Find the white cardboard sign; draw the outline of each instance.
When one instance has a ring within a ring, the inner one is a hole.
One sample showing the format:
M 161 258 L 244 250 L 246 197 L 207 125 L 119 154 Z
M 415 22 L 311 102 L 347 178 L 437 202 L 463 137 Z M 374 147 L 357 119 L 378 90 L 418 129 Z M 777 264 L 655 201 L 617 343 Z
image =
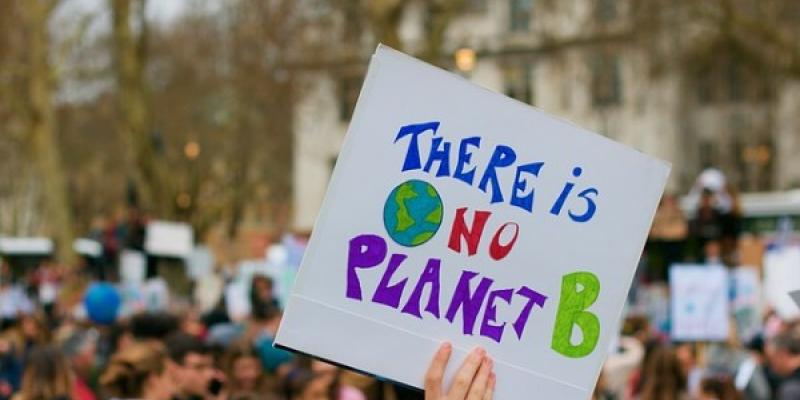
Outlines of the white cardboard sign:
M 445 377 L 446 385 L 470 349 L 481 345 L 493 356 L 497 378 L 496 398 L 507 400 L 531 398 L 586 399 L 591 393 L 615 331 L 629 286 L 669 170 L 668 165 L 624 146 L 380 45 L 372 60 L 356 109 L 276 340 L 277 344 L 420 388 L 434 351 L 445 340 L 455 345 Z
M 190 224 L 165 221 L 154 221 L 147 224 L 144 248 L 147 253 L 158 256 L 183 258 L 189 256 L 194 248 L 193 237 L 193 231 Z
M 675 265 L 670 268 L 670 276 L 672 328 L 671 336 L 673 340 L 702 341 L 724 341 L 729 335 L 729 279 L 727 271 L 720 265 Z

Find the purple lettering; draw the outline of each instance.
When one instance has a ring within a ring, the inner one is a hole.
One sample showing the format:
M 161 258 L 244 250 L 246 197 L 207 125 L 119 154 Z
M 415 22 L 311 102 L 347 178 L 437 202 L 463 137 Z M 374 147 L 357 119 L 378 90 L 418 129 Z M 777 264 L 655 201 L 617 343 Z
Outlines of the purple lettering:
M 478 273 L 469 271 L 463 271 L 457 285 L 450 305 L 446 314 L 446 318 L 452 323 L 458 310 L 462 308 L 463 328 L 463 334 L 473 335 L 472 334 L 477 315 L 481 308 L 485 297 L 493 281 L 492 279 L 484 277 L 480 282 L 474 293 L 471 293 L 469 283 Z
M 523 286 L 515 293 L 522 296 L 528 298 L 528 301 L 522 310 L 517 320 L 513 323 L 513 327 L 519 339 L 521 339 L 526 324 L 534 305 L 538 305 L 542 309 L 544 305 L 547 297 L 525 286 Z
M 495 305 L 495 300 L 499 298 L 510 304 L 513 293 L 513 289 L 502 289 L 498 290 L 495 290 L 490 293 L 487 301 L 480 332 L 481 335 L 489 338 L 499 343 L 501 340 L 506 323 L 505 322 L 499 325 L 491 324 L 496 321 L 497 309 Z
M 387 268 L 373 296 L 372 301 L 378 303 L 387 305 L 393 308 L 397 308 L 398 307 L 403 290 L 408 279 L 404 279 L 397 283 L 392 285 L 389 284 L 392 277 L 401 264 L 408 256 L 401 254 L 393 254 L 390 258 Z
M 402 312 L 413 315 L 421 319 L 420 302 L 423 290 L 426 284 L 430 284 L 430 293 L 425 310 L 433 315 L 438 319 L 440 317 L 439 304 L 440 282 L 440 271 L 441 259 L 430 258 L 419 279 L 412 293 L 405 306 L 403 307 Z
M 361 287 L 356 268 L 371 268 L 381 263 L 385 258 L 387 251 L 387 245 L 385 240 L 379 236 L 375 235 L 364 234 L 356 237 L 349 241 L 349 247 L 347 269 L 347 278 L 346 297 L 353 299 L 362 300 Z

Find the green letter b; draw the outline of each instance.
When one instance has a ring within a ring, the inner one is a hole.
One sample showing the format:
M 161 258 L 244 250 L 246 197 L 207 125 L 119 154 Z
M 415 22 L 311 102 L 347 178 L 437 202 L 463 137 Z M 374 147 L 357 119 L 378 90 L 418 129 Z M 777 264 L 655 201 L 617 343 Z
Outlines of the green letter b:
M 565 356 L 573 358 L 580 358 L 589 355 L 596 347 L 600 331 L 600 323 L 596 315 L 585 310 L 596 301 L 600 290 L 600 283 L 596 276 L 589 272 L 576 272 L 564 276 L 562 280 L 560 300 L 553 333 L 551 348 Z M 578 345 L 572 345 L 571 340 L 573 329 L 576 325 L 582 330 L 582 340 Z

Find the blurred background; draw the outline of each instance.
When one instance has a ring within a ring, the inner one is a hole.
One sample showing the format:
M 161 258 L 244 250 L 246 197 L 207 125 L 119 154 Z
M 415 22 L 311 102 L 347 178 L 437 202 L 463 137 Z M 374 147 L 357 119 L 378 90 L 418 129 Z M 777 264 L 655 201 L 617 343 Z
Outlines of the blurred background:
M 288 292 L 328 184 L 372 53 L 380 41 L 475 82 L 674 164 L 672 173 L 634 283 L 622 333 L 676 342 L 673 291 L 703 293 L 704 289 L 669 279 L 675 265 L 722 266 L 726 297 L 720 313 L 724 328 L 739 327 L 733 343 L 741 349 L 753 339 L 789 331 L 800 312 L 787 293 L 800 287 L 800 2 L 792 0 L 148 0 L 7 0 L 0 2 L 0 255 L 2 261 L 0 308 L 9 322 L 44 310 L 46 320 L 61 328 L 64 317 L 85 329 L 88 288 L 91 282 L 113 282 L 122 306 L 113 313 L 123 319 L 142 312 L 209 312 L 222 304 L 229 319 L 242 322 L 251 316 L 253 276 L 266 276 L 274 286 L 277 306 Z M 694 355 L 706 352 L 705 342 L 729 340 L 699 328 L 686 338 Z M 610 374 L 614 392 L 622 394 L 631 370 Z M 722 362 L 735 375 L 739 362 Z

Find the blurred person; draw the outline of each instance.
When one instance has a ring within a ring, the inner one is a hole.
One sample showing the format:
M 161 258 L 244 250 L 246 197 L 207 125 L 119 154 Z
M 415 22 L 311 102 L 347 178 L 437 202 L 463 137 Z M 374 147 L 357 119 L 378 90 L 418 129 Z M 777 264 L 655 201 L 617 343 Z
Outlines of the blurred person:
M 650 278 L 660 281 L 666 281 L 668 269 L 672 264 L 683 261 L 686 242 L 688 235 L 688 223 L 678 203 L 678 199 L 674 195 L 666 194 L 662 198 L 655 215 L 649 237 L 649 241 L 652 247 L 660 253 L 662 261 L 656 271 L 651 271 L 652 275 Z
M 258 308 L 267 307 L 274 307 L 279 308 L 279 304 L 274 295 L 274 283 L 271 277 L 261 274 L 257 274 L 252 277 L 250 291 L 251 314 Z
M 18 343 L 15 325 L 7 321 L 3 326 L 0 332 L 0 400 L 7 400 L 11 397 L 12 393 L 19 389 L 22 381 L 24 351 Z
M 165 340 L 168 357 L 166 364 L 166 371 L 170 380 L 174 385 L 175 392 L 173 397 L 177 400 L 214 399 L 222 396 L 221 386 L 224 381 L 224 375 L 215 368 L 213 357 L 209 348 L 196 338 L 182 332 L 176 332 Z
M 739 238 L 742 230 L 742 215 L 743 215 L 740 197 L 738 192 L 729 182 L 726 187 L 731 201 L 731 205 L 730 209 L 722 214 L 721 222 L 720 249 L 725 265 L 734 266 L 738 264 L 738 254 L 737 254 Z
M 74 378 L 68 362 L 65 356 L 57 347 L 51 345 L 33 348 L 27 358 L 21 390 L 11 399 L 16 400 L 60 400 L 79 399 L 75 396 L 74 385 Z
M 709 242 L 714 243 L 718 242 L 722 234 L 722 215 L 716 207 L 714 203 L 714 193 L 708 189 L 704 189 L 701 194 L 695 217 L 690 222 L 690 232 L 695 244 L 695 253 L 701 261 L 708 262 L 706 252 L 709 251 Z
M 223 359 L 223 369 L 227 376 L 228 390 L 231 397 L 246 393 L 258 395 L 262 398 L 275 395 L 277 387 L 271 376 L 264 372 L 258 352 L 248 343 L 240 343 L 231 347 L 226 353 Z
M 687 392 L 693 396 L 699 392 L 700 385 L 703 375 L 703 369 L 699 366 L 698 359 L 697 350 L 694 343 L 683 342 L 675 345 L 675 354 L 679 361 L 683 372 L 686 377 Z
M 76 331 L 62 344 L 62 348 L 69 362 L 69 364 L 75 376 L 74 382 L 73 395 L 73 400 L 95 400 L 96 396 L 90 385 L 93 376 L 95 364 L 95 357 L 97 350 L 98 333 L 92 329 Z
M 783 379 L 782 380 L 776 390 L 775 395 L 777 400 L 795 400 L 800 399 L 800 329 L 795 327 L 778 334 L 770 340 L 767 349 L 767 353 L 769 364 L 774 372 Z
M 658 341 L 650 337 L 646 342 L 643 343 L 643 350 L 638 367 L 630 373 L 626 392 L 624 398 L 627 399 L 635 399 L 639 397 L 642 392 L 648 377 L 647 374 L 648 373 L 647 368 L 653 355 L 661 345 Z
M 641 394 L 638 398 L 640 400 L 683 400 L 689 398 L 687 391 L 687 379 L 680 361 L 675 351 L 667 347 L 663 346 L 654 350 L 645 368 L 645 374 L 646 378 Z
M 717 376 L 710 376 L 702 379 L 699 386 L 699 393 L 697 397 L 698 400 L 741 400 L 742 398 L 741 394 L 737 391 L 731 378 L 723 375 L 719 375 Z
M 134 343 L 118 351 L 111 359 L 100 378 L 100 384 L 104 394 L 108 395 L 115 399 L 123 399 L 170 400 L 172 395 L 172 383 L 165 372 L 166 352 L 162 346 L 156 343 Z
M 772 392 L 767 370 L 764 338 L 758 334 L 745 345 L 748 351 L 748 357 L 739 364 L 735 377 L 734 382 L 736 389 L 743 392 L 747 400 L 767 400 L 772 398 Z
M 177 317 L 165 312 L 145 312 L 134 315 L 129 321 L 130 333 L 135 340 L 140 341 L 162 341 L 179 330 L 180 323 Z
M 281 378 L 287 373 L 294 356 L 289 351 L 274 347 L 274 342 L 282 316 L 282 312 L 276 307 L 270 306 L 255 309 L 251 317 L 251 326 L 245 336 L 246 340 L 252 339 L 261 357 L 262 363 L 266 371 L 272 373 Z
M 615 400 L 618 398 L 607 388 L 605 374 L 602 369 L 592 394 L 591 400 Z
M 4 261 L 0 263 L 0 319 L 7 321 L 10 320 L 15 320 L 22 315 L 34 312 L 34 305 L 26 293 L 25 289 L 22 285 L 15 282 L 10 265 Z
M 191 308 L 185 312 L 180 324 L 180 329 L 185 333 L 204 341 L 208 332 L 206 327 L 203 323 L 199 314 L 194 308 Z

